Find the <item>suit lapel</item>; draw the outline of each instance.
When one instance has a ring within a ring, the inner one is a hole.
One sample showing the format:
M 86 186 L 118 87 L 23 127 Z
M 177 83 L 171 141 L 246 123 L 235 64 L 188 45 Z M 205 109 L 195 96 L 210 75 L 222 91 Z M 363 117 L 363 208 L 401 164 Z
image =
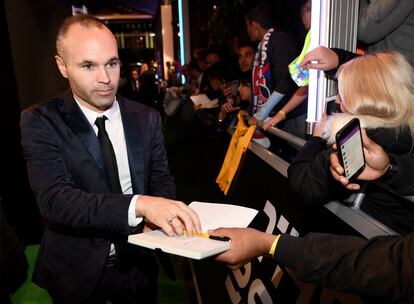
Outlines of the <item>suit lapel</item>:
M 105 164 L 95 132 L 77 104 L 76 103 L 70 91 L 69 91 L 64 94 L 64 102 L 63 106 L 62 111 L 65 116 L 67 124 L 72 130 L 92 156 L 96 162 L 101 171 L 102 171 L 103 175 L 107 177 Z
M 117 97 L 120 108 L 124 131 L 127 149 L 129 166 L 130 168 L 131 180 L 133 188 L 133 193 L 144 194 L 145 185 L 144 176 L 144 148 L 143 131 L 141 117 L 134 108 L 128 106 L 128 103 L 124 102 L 121 97 Z

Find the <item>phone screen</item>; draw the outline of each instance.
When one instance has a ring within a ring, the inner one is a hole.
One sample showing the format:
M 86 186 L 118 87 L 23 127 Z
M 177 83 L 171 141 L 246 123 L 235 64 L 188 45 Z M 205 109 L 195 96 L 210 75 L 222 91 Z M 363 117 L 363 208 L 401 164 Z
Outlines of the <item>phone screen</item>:
M 359 124 L 359 120 L 355 122 L 354 120 L 349 123 L 342 129 L 338 133 L 337 138 L 337 142 L 338 143 L 346 178 L 350 179 L 359 175 L 359 173 L 363 170 L 365 163 L 361 136 L 361 132 Z

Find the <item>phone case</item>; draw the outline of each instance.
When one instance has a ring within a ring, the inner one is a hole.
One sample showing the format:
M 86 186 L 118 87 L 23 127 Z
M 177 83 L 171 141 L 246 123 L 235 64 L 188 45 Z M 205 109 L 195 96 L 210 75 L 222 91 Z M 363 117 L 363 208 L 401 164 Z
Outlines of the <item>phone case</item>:
M 363 150 L 361 131 L 359 120 L 356 118 L 354 118 L 346 124 L 343 128 L 336 133 L 336 143 L 339 154 L 339 158 L 342 166 L 346 171 L 346 167 L 344 163 L 344 152 L 342 149 L 341 141 L 351 136 L 357 127 L 359 134 L 358 150 L 359 148 L 362 155 L 363 163 L 351 176 L 347 177 L 350 181 L 355 180 L 361 173 L 365 167 L 365 160 Z

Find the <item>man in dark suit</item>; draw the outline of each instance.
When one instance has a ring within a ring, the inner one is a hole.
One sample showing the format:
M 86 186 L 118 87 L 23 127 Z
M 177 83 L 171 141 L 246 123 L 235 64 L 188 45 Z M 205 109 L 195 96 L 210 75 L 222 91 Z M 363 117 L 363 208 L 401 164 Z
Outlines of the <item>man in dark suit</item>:
M 140 83 L 139 80 L 139 73 L 137 69 L 132 69 L 129 75 L 128 81 L 121 87 L 120 86 L 119 92 L 122 96 L 135 101 L 140 101 L 139 98 Z
M 34 282 L 47 289 L 55 303 L 106 303 L 107 299 L 115 303 L 156 303 L 156 264 L 151 254 L 141 251 L 139 247 L 128 245 L 126 239 L 127 235 L 141 231 L 144 223 L 162 228 L 168 235 L 182 234 L 185 230 L 189 232 L 201 232 L 199 220 L 196 214 L 182 202 L 170 200 L 175 194 L 174 180 L 169 171 L 164 145 L 159 114 L 146 106 L 116 96 L 120 70 L 120 62 L 115 38 L 108 28 L 97 19 L 89 16 L 72 16 L 63 22 L 58 32 L 56 44 L 57 50 L 56 61 L 61 74 L 69 80 L 71 90 L 45 103 L 33 106 L 23 112 L 21 118 L 22 145 L 26 156 L 31 187 L 35 193 L 41 214 L 47 221 L 33 276 Z

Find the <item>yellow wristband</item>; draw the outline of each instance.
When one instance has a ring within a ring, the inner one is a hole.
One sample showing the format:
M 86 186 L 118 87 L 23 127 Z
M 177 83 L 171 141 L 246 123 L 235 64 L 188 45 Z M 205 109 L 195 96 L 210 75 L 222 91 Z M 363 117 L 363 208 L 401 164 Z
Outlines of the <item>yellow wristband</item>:
M 281 111 L 278 111 L 278 115 L 279 114 L 284 118 L 282 119 L 286 119 L 286 114 L 283 110 L 279 110 Z
M 272 258 L 274 258 L 275 250 L 280 237 L 280 235 L 277 235 L 271 246 L 269 252 L 269 256 L 270 254 Z

